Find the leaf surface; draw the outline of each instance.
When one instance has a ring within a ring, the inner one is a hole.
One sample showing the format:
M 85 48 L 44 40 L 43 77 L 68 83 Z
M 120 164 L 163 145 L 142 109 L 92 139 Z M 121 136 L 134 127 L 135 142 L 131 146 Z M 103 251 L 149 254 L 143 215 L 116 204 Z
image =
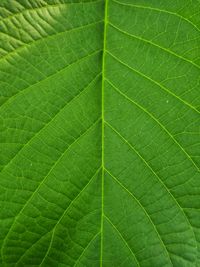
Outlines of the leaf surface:
M 1 203 L 0 220 L 0 267 L 24 267 L 29 266 L 54 267 L 196 267 L 200 266 L 200 4 L 198 0 L 161 1 L 133 0 L 99 0 L 95 1 L 77 0 L 27 0 L 15 1 L 3 0 L 0 4 L 0 199 Z

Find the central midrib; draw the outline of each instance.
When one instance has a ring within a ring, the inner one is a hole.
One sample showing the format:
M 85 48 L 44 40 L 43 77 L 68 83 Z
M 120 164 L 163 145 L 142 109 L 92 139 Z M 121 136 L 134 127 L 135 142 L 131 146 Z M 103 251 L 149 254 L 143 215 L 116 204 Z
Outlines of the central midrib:
M 100 267 L 102 267 L 103 259 L 103 231 L 104 209 L 104 166 L 104 125 L 105 127 L 104 118 L 104 96 L 105 78 L 105 66 L 106 48 L 106 43 L 107 29 L 108 5 L 108 0 L 104 0 L 105 9 L 104 10 L 104 26 L 103 45 L 102 64 L 102 90 L 101 94 L 102 100 L 101 98 L 102 104 L 101 108 L 102 116 L 102 156 L 101 154 L 102 160 L 102 194 L 101 199 L 102 197 L 101 210 L 101 243 L 100 248 L 101 246 L 100 257 Z

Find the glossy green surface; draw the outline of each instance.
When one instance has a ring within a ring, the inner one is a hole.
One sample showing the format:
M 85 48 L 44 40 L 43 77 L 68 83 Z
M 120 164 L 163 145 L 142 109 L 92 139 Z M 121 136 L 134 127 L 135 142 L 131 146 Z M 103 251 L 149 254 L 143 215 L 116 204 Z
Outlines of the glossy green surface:
M 199 0 L 115 0 L 86 1 L 82 0 L 0 0 L 0 245 L 1 249 L 0 266 L 5 267 L 137 267 L 200 267 L 200 4 Z

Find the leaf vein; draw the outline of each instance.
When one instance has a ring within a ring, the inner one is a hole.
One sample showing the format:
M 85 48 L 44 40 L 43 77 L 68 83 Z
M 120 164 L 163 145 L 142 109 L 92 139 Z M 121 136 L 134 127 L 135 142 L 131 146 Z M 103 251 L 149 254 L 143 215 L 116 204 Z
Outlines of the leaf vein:
M 85 186 L 83 188 L 71 202 L 61 216 L 51 231 L 52 231 L 52 234 L 50 242 L 46 253 L 42 261 L 39 266 L 42 266 L 43 263 L 47 257 L 50 251 L 52 246 L 55 233 L 57 227 L 61 221 L 64 217 L 65 215 L 74 203 L 89 185 L 92 181 L 93 179 L 96 175 L 100 171 L 101 167 L 97 169 L 94 174 L 89 180 Z M 101 232 L 99 232 L 91 239 L 93 239 Z M 85 249 L 84 249 L 79 258 L 80 258 L 83 253 L 84 253 Z M 92 240 L 88 243 L 90 244 L 92 241 Z
M 155 84 L 161 89 L 162 89 L 177 99 L 183 104 L 188 106 L 189 108 L 193 110 L 199 114 L 200 114 L 200 111 L 198 110 L 193 106 L 189 103 L 178 96 L 171 91 L 167 88 L 158 82 L 154 80 L 150 77 L 141 72 L 142 71 L 137 70 L 130 66 L 126 63 L 124 62 L 114 55 L 109 51 L 107 49 L 107 53 L 117 61 L 131 70 L 139 75 Z
M 84 136 L 99 122 L 101 118 L 99 118 L 88 128 L 74 141 L 66 148 L 60 156 L 55 162 L 50 169 L 47 174 L 41 181 L 28 199 L 22 207 L 18 214 L 16 215 L 12 224 L 10 228 L 3 241 L 2 247 L 1 249 L 2 255 L 2 259 L 4 259 L 4 254 L 3 252 L 5 248 L 6 241 L 9 235 L 15 224 L 15 223 L 19 217 L 23 212 L 27 206 L 31 201 L 35 195 L 39 190 L 49 176 L 50 174 L 60 161 L 69 149 L 75 144 Z
M 122 5 L 132 7 L 144 9 L 147 9 L 163 13 L 167 13 L 168 14 L 173 15 L 180 18 L 185 21 L 192 25 L 196 30 L 200 31 L 200 30 L 197 25 L 195 25 L 192 21 L 185 17 L 179 14 L 178 13 L 163 9 L 156 8 L 148 6 L 136 5 L 135 4 L 123 3 L 119 1 L 115 0 L 111 0 L 114 2 L 119 3 L 117 4 Z
M 113 178 L 113 180 L 119 184 L 121 188 L 125 190 L 138 204 L 142 209 L 147 217 L 149 221 L 153 227 L 162 245 L 163 246 L 166 253 L 166 255 L 168 258 L 171 266 L 173 266 L 171 259 L 169 255 L 169 253 L 165 244 L 164 243 L 164 242 L 157 228 L 157 227 L 152 220 L 150 215 L 149 215 L 147 211 L 140 201 L 136 198 L 136 196 L 125 187 L 111 172 L 107 169 L 104 170 Z
M 194 239 L 196 240 L 195 234 L 191 224 L 187 216 L 184 211 L 184 210 L 180 205 L 176 198 L 175 197 L 171 192 L 164 182 L 162 180 L 160 177 L 149 164 L 146 160 L 127 139 L 109 123 L 106 120 L 105 123 L 106 124 L 129 146 L 134 152 L 142 161 L 148 169 L 152 172 L 159 182 L 164 187 L 167 192 L 171 197 L 174 201 L 179 210 L 181 210 L 182 213 L 186 220 L 188 225 L 192 232 L 193 236 Z
M 61 108 L 47 123 L 37 132 L 29 139 L 27 143 L 25 143 L 11 159 L 2 169 L 0 173 L 6 168 L 8 167 L 10 163 L 14 160 L 23 148 L 28 146 L 34 138 L 35 138 L 39 135 L 42 130 L 46 129 L 47 126 L 54 121 L 57 117 L 65 108 L 67 106 L 73 101 L 79 97 L 79 96 L 85 92 L 85 91 L 91 84 L 100 74 L 99 74 L 97 75 L 96 75 L 94 79 L 92 79 L 88 85 L 81 91 L 76 95 Z
M 174 56 L 179 59 L 183 60 L 193 65 L 199 69 L 200 69 L 200 66 L 195 63 L 192 61 L 176 53 L 171 50 L 160 45 L 155 43 L 140 36 L 138 36 L 128 32 L 121 29 L 117 26 L 110 22 L 109 23 L 113 28 L 122 33 L 125 35 L 126 35 L 139 40 L 145 43 L 147 43 L 160 49 Z
M 12 19 L 14 17 L 21 15 L 25 13 L 29 13 L 33 11 L 37 11 L 41 10 L 46 9 L 57 7 L 72 5 L 75 5 L 86 4 L 84 3 L 88 4 L 101 2 L 101 0 L 96 0 L 98 1 L 93 1 L 77 2 L 60 3 L 54 4 L 49 4 L 45 6 L 41 6 L 34 8 L 25 9 L 20 12 L 15 13 L 1 19 L 1 23 L 2 22 L 6 20 Z
M 199 173 L 200 171 L 200 169 L 199 168 L 188 153 L 187 152 L 181 145 L 174 137 L 165 127 L 159 120 L 146 109 L 129 97 L 120 90 L 115 86 L 107 79 L 106 79 L 117 92 L 125 98 L 131 102 L 140 109 L 142 110 L 158 124 L 163 131 L 167 133 L 170 138 L 172 139 L 187 157 L 189 160 L 194 166 Z
M 131 253 L 132 256 L 134 260 L 137 264 L 137 266 L 140 266 L 140 264 L 135 254 L 125 239 L 118 229 L 106 215 L 104 214 L 105 219 L 106 219 L 115 230 L 118 234 L 119 236 L 122 240 Z
M 100 20 L 95 22 L 94 22 L 77 27 L 70 29 L 64 30 L 66 31 L 57 32 L 53 34 L 49 35 L 46 36 L 41 38 L 34 41 L 32 41 L 24 45 L 22 45 L 14 50 L 9 52 L 1 57 L 0 58 L 0 62 L 1 60 L 5 60 L 9 57 L 13 55 L 18 55 L 18 52 L 24 49 L 24 48 L 31 47 L 31 46 L 41 42 L 45 40 L 55 38 L 53 37 L 58 36 L 62 34 L 67 33 L 75 32 L 81 30 L 83 30 L 88 27 L 93 26 L 97 24 L 102 23 L 102 20 Z

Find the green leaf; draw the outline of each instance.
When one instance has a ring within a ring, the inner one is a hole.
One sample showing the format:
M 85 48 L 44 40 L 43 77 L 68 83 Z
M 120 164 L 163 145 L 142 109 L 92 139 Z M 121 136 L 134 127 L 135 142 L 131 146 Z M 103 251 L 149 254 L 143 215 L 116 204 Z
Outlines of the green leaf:
M 29 266 L 58 267 L 200 267 L 200 261 L 200 4 L 199 0 L 160 1 L 150 0 L 61 0 L 1 0 L 0 5 L 0 199 L 1 203 L 0 220 L 0 267 L 25 267 Z

